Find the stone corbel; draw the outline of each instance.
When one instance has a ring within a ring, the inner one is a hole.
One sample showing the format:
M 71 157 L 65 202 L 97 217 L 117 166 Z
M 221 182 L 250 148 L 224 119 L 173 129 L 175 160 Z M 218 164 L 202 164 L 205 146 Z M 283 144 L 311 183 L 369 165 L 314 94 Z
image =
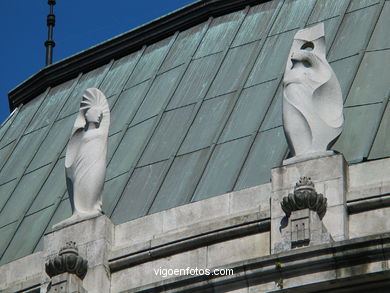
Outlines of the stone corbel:
M 282 232 L 283 242 L 279 244 L 280 251 L 283 251 L 296 248 L 327 243 L 334 241 L 322 222 L 322 219 L 326 213 L 327 205 L 327 199 L 321 194 L 316 192 L 314 185 L 310 178 L 311 177 L 301 177 L 294 187 L 294 192 L 283 198 L 280 204 L 282 209 L 286 215 L 286 226 L 282 228 Z
M 79 255 L 75 242 L 70 241 L 59 251 L 58 255 L 49 259 L 45 265 L 45 270 L 47 274 L 51 279 L 51 283 L 49 285 L 48 292 L 81 293 L 88 292 L 82 287 L 83 280 L 87 273 L 88 267 L 88 261 Z
M 327 199 L 323 195 L 316 192 L 314 185 L 310 177 L 301 177 L 294 188 L 294 192 L 289 194 L 287 197 L 284 197 L 281 203 L 281 206 L 287 217 L 291 217 L 290 216 L 292 212 L 304 209 L 308 209 L 317 212 L 318 216 L 322 219 L 326 213 L 327 203 Z

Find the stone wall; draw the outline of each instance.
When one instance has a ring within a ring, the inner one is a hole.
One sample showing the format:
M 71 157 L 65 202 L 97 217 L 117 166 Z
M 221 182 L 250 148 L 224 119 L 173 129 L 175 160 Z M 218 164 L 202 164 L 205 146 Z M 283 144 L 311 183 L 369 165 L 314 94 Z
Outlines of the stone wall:
M 116 226 L 105 216 L 92 219 L 52 232 L 45 236 L 45 250 L 20 259 L 0 267 L 0 292 L 52 292 L 54 282 L 45 273 L 44 265 L 47 260 L 57 255 L 63 245 L 68 241 L 76 242 L 80 256 L 88 260 L 88 272 L 84 280 L 64 275 L 61 280 L 65 282 L 79 282 L 79 288 L 88 292 L 184 292 L 269 292 L 288 288 L 303 292 L 311 292 L 316 285 L 336 293 L 339 287 L 369 286 L 368 277 L 376 282 L 369 287 L 374 293 L 374 287 L 384 286 L 389 278 L 390 236 L 389 232 L 390 200 L 390 158 L 348 166 L 341 155 L 334 155 L 273 169 L 271 183 L 222 195 L 157 213 Z M 295 183 L 303 176 L 311 177 L 316 191 L 324 195 L 328 202 L 327 210 L 323 219 L 317 218 L 331 236 L 321 243 L 312 242 L 297 248 L 277 249 L 277 243 L 283 242 L 283 228 L 281 224 L 285 216 L 280 204 L 281 199 L 294 191 Z M 155 269 L 188 269 L 233 269 L 234 274 L 230 276 L 194 276 L 190 275 L 168 276 L 156 275 Z

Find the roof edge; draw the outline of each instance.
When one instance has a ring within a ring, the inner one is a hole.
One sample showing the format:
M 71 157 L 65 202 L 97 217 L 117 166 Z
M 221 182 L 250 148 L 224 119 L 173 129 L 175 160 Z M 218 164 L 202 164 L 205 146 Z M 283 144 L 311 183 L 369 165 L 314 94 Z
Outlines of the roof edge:
M 133 52 L 139 49 L 144 45 L 148 45 L 163 39 L 171 35 L 178 30 L 184 30 L 192 26 L 199 24 L 212 16 L 217 16 L 238 10 L 248 5 L 258 4 L 270 0 L 205 0 L 196 2 L 130 31 L 120 35 L 72 56 L 44 68 L 17 86 L 8 93 L 9 106 L 11 111 L 21 104 L 25 104 L 40 94 L 48 87 L 57 85 L 76 76 L 81 72 L 86 72 L 106 64 L 111 60 L 120 58 Z

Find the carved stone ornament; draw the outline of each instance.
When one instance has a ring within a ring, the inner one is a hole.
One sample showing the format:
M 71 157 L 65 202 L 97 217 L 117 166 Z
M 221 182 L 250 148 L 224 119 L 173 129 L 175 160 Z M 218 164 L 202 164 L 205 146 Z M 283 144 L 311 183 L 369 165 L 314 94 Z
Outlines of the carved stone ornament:
M 102 193 L 106 169 L 106 159 L 110 117 L 109 107 L 105 96 L 99 89 L 93 88 L 89 88 L 85 92 L 82 98 L 78 115 L 74 124 L 73 130 L 67 148 L 65 162 L 67 188 L 73 213 L 71 217 L 61 222 L 54 226 L 55 229 L 61 228 L 74 223 L 101 215 L 102 197 Z
M 328 150 L 341 133 L 344 124 L 342 92 L 338 81 L 332 69 L 326 59 L 324 31 L 324 23 L 298 31 L 294 38 L 287 62 L 283 82 L 283 125 L 289 148 L 291 157 L 282 163 L 289 164 L 317 157 L 335 154 Z
M 327 205 L 327 199 L 323 195 L 316 192 L 314 185 L 310 178 L 311 177 L 301 177 L 299 181 L 296 185 L 294 189 L 294 193 L 290 193 L 288 196 L 283 198 L 281 204 L 282 209 L 285 213 L 288 218 L 292 211 L 302 210 L 307 208 L 318 213 L 321 220 L 326 213 Z
M 60 274 L 65 273 L 75 274 L 82 280 L 85 276 L 87 272 L 88 266 L 88 261 L 81 257 L 78 252 L 75 242 L 70 241 L 66 243 L 66 244 L 60 251 L 58 255 L 53 258 L 48 260 L 45 265 L 45 271 L 51 278 Z

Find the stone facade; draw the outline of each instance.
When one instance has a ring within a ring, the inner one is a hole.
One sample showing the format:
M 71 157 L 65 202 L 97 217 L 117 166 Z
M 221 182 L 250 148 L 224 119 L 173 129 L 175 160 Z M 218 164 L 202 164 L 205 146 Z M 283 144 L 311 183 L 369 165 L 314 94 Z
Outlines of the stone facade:
M 342 287 L 350 288 L 348 292 L 358 292 L 355 286 L 367 286 L 367 278 L 375 280 L 369 292 L 385 292 L 378 288 L 385 285 L 390 274 L 388 267 L 390 237 L 385 219 L 389 214 L 390 209 L 386 208 L 390 189 L 390 179 L 383 175 L 390 170 L 390 158 L 348 166 L 340 154 L 302 162 L 273 169 L 271 183 L 219 196 L 157 213 L 115 226 L 107 217 L 103 216 L 87 220 L 53 232 L 45 236 L 45 251 L 15 261 L 0 267 L 0 289 L 4 292 L 48 292 L 60 283 L 66 292 L 270 292 L 288 289 L 306 288 L 304 292 L 313 292 L 313 286 L 337 292 Z M 280 199 L 294 191 L 295 184 L 301 176 L 310 176 L 317 191 L 328 199 L 327 210 L 322 220 L 315 211 L 304 209 L 292 212 L 287 222 L 287 228 L 291 229 L 292 222 L 306 219 L 310 224 L 310 231 L 296 236 L 292 232 L 286 237 L 280 224 L 285 215 L 280 204 Z M 44 263 L 58 253 L 67 241 L 74 241 L 77 245 L 80 256 L 88 260 L 88 273 L 83 281 L 75 275 L 64 273 L 51 279 L 45 272 Z M 189 269 L 233 269 L 234 274 L 223 276 L 191 276 Z M 297 244 L 285 249 L 279 249 L 277 244 L 287 240 Z M 180 275 L 163 275 L 176 269 L 189 273 Z M 297 241 L 300 236 L 311 240 L 308 246 L 305 241 Z

